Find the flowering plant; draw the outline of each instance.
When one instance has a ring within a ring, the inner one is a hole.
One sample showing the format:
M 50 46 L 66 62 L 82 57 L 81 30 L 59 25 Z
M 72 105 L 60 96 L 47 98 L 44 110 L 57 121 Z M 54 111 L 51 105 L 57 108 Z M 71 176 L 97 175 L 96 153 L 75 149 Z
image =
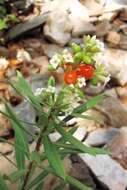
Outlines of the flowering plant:
M 15 132 L 15 142 L 13 143 L 7 140 L 7 143 L 11 143 L 15 148 L 16 163 L 11 162 L 17 169 L 8 176 L 0 175 L 0 186 L 2 190 L 10 190 L 6 184 L 6 180 L 9 180 L 11 183 L 18 182 L 18 189 L 23 190 L 28 190 L 32 189 L 37 190 L 43 189 L 45 179 L 50 173 L 60 178 L 60 183 L 57 187 L 53 187 L 53 190 L 58 189 L 63 189 L 67 183 L 71 184 L 81 190 L 90 190 L 91 188 L 86 186 L 79 181 L 68 174 L 62 162 L 64 158 L 73 153 L 86 153 L 94 155 L 99 154 L 104 154 L 107 152 L 103 149 L 89 147 L 78 140 L 73 135 L 77 128 L 75 127 L 68 129 L 67 122 L 75 117 L 90 118 L 81 113 L 83 113 L 94 106 L 102 100 L 104 96 L 103 94 L 97 96 L 76 107 L 72 108 L 73 100 L 78 97 L 82 98 L 83 92 L 79 89 L 84 86 L 89 82 L 96 86 L 99 83 L 105 83 L 105 80 L 108 75 L 105 69 L 101 64 L 97 64 L 94 59 L 95 54 L 101 51 L 98 43 L 95 37 L 91 37 L 87 36 L 83 45 L 78 45 L 74 43 L 71 46 L 72 49 L 71 54 L 67 51 L 54 55 L 50 61 L 49 68 L 51 70 L 63 69 L 64 82 L 59 91 L 55 86 L 55 81 L 53 77 L 50 77 L 47 83 L 47 88 L 37 89 L 34 94 L 26 81 L 21 74 L 22 73 L 17 72 L 17 81 L 10 82 L 11 86 L 27 100 L 36 111 L 37 118 L 34 123 L 30 123 L 37 129 L 38 134 L 33 134 L 26 128 L 26 122 L 17 117 L 17 116 L 9 104 L 5 102 L 6 113 L 0 112 L 10 119 L 13 128 Z M 35 149 L 30 151 L 27 135 L 28 133 L 33 139 L 35 143 Z M 61 137 L 55 142 L 51 141 L 50 134 L 57 130 Z M 37 167 L 40 170 L 39 175 L 36 171 Z M 61 119 L 61 114 L 65 117 Z M 1 140 L 6 141 L 6 140 L 1 138 Z M 46 159 L 48 162 L 44 163 Z

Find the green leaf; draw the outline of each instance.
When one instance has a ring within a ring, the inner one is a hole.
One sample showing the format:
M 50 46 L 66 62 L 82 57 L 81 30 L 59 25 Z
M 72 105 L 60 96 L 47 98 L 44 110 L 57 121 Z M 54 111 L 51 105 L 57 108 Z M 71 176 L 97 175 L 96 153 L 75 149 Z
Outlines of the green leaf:
M 106 150 L 98 148 L 95 148 L 89 147 L 85 145 L 77 139 L 74 137 L 69 133 L 65 131 L 62 127 L 57 124 L 54 124 L 54 125 L 56 129 L 66 140 L 67 141 L 71 143 L 71 144 L 75 146 L 75 148 L 81 151 L 82 152 L 87 153 L 92 155 L 103 154 L 107 154 L 108 152 Z
M 9 20 L 16 22 L 19 22 L 19 18 L 14 14 L 8 14 L 7 16 Z
M 71 184 L 77 188 L 81 190 L 93 190 L 91 188 L 86 186 L 82 183 L 76 179 L 71 176 L 67 175 L 66 180 L 67 182 Z
M 105 96 L 104 94 L 99 94 L 101 95 L 98 95 L 89 100 L 83 104 L 79 106 L 73 110 L 72 115 L 70 115 L 64 118 L 63 121 L 66 122 L 70 120 L 74 117 L 73 114 L 78 114 L 76 113 L 80 114 L 87 111 L 92 108 L 96 105 L 102 101 Z
M 65 143 L 66 141 L 66 139 L 62 136 L 61 138 L 57 140 L 57 143 Z M 74 127 L 67 132 L 70 133 L 72 135 L 76 132 L 77 128 L 78 127 Z
M 9 189 L 6 184 L 2 176 L 0 174 L 0 189 L 3 190 L 9 190 Z
M 50 86 L 54 87 L 55 85 L 55 80 L 53 76 L 51 76 L 48 80 L 48 86 Z
M 80 45 L 76 44 L 77 43 L 72 43 L 71 46 L 73 52 L 76 53 L 77 53 L 81 51 L 81 49 Z
M 2 30 L 8 27 L 7 26 L 5 19 L 4 21 L 4 19 L 0 19 L 0 30 Z
M 91 56 L 90 56 L 86 54 L 85 55 L 84 53 L 83 58 L 84 63 L 89 64 L 93 63 L 92 62 L 92 60 Z
M 24 127 L 22 123 L 20 122 L 15 114 L 11 108 L 8 104 L 5 104 L 5 105 L 7 112 L 11 119 L 12 127 L 14 128 L 15 134 L 15 144 L 19 146 L 15 146 L 16 159 L 17 163 L 19 169 L 25 169 L 25 155 L 26 153 L 24 152 L 27 152 L 27 157 L 29 154 L 28 140 L 26 134 L 23 130 Z M 25 150 L 23 151 L 17 147 L 20 146 Z
M 81 52 L 79 52 L 75 54 L 74 57 L 74 61 L 75 63 L 80 62 L 82 61 L 83 57 L 83 53 Z
M 41 181 L 35 188 L 34 190 L 41 190 L 43 186 L 44 182 L 45 181 Z
M 40 154 L 36 151 L 35 151 L 31 153 L 30 157 L 31 161 L 35 161 L 37 164 L 41 164 L 41 158 Z
M 57 175 L 64 179 L 66 178 L 66 174 L 64 169 L 63 164 L 61 160 L 60 156 L 55 145 L 56 144 L 53 144 L 48 136 L 44 136 L 43 138 L 43 142 L 46 155 L 49 162 L 49 163 L 54 170 Z
M 16 171 L 12 173 L 8 176 L 8 178 L 11 182 L 15 182 L 21 178 L 22 177 L 23 177 L 26 172 L 26 170 L 18 170 L 20 171 Z
M 33 105 L 34 109 L 35 107 L 38 111 L 39 109 L 42 110 L 42 107 L 40 103 L 41 103 L 37 97 L 35 96 L 34 95 L 29 85 L 22 75 L 18 70 L 17 72 L 18 82 L 10 82 L 11 86 L 19 93 L 29 100 L 29 102 Z
M 84 115 L 75 113 L 76 114 L 73 114 L 74 117 L 79 118 L 85 119 L 92 120 L 96 122 L 100 123 L 100 119 L 96 117 L 88 115 Z
M 48 166 L 44 169 L 43 169 L 42 173 L 41 171 L 39 175 L 32 180 L 33 181 L 29 183 L 27 187 L 28 190 L 35 186 L 36 185 L 41 183 L 39 182 L 42 182 L 44 178 L 48 175 L 51 170 L 49 166 Z

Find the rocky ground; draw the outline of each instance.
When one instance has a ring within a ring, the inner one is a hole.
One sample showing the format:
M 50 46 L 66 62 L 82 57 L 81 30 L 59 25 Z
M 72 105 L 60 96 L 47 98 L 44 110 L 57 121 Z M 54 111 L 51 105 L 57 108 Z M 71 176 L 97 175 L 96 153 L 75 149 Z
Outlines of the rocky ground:
M 94 121 L 79 119 L 74 119 L 68 123 L 69 128 L 78 125 L 78 129 L 74 136 L 81 140 L 84 143 L 90 146 L 99 147 L 106 147 L 110 151 L 110 155 L 99 155 L 95 157 L 86 154 L 72 155 L 67 160 L 69 171 L 73 176 L 85 183 L 91 185 L 93 190 L 127 190 L 127 1 L 115 1 L 104 3 L 104 1 L 98 4 L 92 0 L 81 0 L 80 2 L 77 0 L 63 0 L 62 2 L 58 0 L 54 0 L 53 2 L 48 1 L 37 6 L 39 7 L 35 12 L 40 10 L 40 15 L 36 16 L 32 14 L 26 17 L 26 21 L 16 26 L 5 33 L 5 45 L 0 45 L 0 55 L 10 59 L 11 60 L 8 64 L 6 68 L 0 67 L 0 94 L 4 96 L 12 105 L 17 113 L 23 120 L 30 121 L 35 119 L 35 114 L 28 104 L 24 103 L 21 97 L 16 95 L 9 87 L 6 82 L 7 79 L 15 79 L 15 71 L 16 69 L 20 70 L 29 82 L 34 92 L 39 87 L 45 86 L 46 80 L 50 74 L 47 69 L 50 57 L 56 52 L 62 51 L 64 47 L 69 48 L 69 42 L 82 42 L 83 36 L 88 34 L 95 35 L 104 43 L 105 49 L 102 55 L 96 58 L 99 61 L 104 62 L 111 77 L 110 82 L 105 86 L 94 87 L 90 86 L 85 90 L 87 99 L 101 92 L 105 92 L 107 96 L 100 105 L 98 105 L 87 113 L 90 115 L 94 115 L 100 119 L 99 124 Z M 2 172 L 11 172 L 13 169 L 9 163 L 2 157 L 3 153 L 13 160 L 13 149 L 9 144 L 0 142 L 0 147 L 1 159 L 0 170 Z M 9 121 L 0 115 L 0 136 L 13 141 L 14 137 Z M 56 184 L 56 179 L 51 177 L 46 184 L 45 190 L 52 189 L 52 184 Z M 22 62 L 16 62 L 16 57 L 19 51 L 24 55 Z M 61 82 L 61 76 L 57 73 L 52 73 L 55 76 L 58 86 Z M 51 139 L 54 141 L 60 137 L 56 132 L 51 135 Z M 0 107 L 3 111 L 5 109 L 1 102 Z M 75 190 L 75 187 L 66 187 L 71 190 Z M 31 143 L 33 139 L 29 138 Z

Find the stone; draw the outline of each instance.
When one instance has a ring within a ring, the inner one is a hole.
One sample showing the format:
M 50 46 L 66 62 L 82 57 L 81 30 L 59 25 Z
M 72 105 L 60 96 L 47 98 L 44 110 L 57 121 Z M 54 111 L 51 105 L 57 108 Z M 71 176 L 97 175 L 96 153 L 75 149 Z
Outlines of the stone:
M 64 49 L 64 48 L 59 46 L 59 45 L 49 43 L 46 43 L 42 44 L 42 45 L 44 53 L 48 58 L 52 58 L 53 55 L 57 53 L 61 53 Z
M 36 57 L 31 61 L 34 63 L 37 65 L 38 65 L 39 69 L 39 73 L 44 75 L 47 74 L 48 74 L 48 66 L 49 62 L 47 56 L 39 56 L 41 57 Z
M 120 15 L 120 19 L 124 21 L 127 21 L 127 9 L 125 9 L 121 11 Z M 125 1 L 126 3 L 126 0 Z
M 57 0 L 50 2 L 47 6 L 47 8 L 44 8 L 45 11 L 50 10 L 51 12 L 49 16 L 46 24 L 44 27 L 44 35 L 49 39 L 54 42 L 63 46 L 71 39 L 71 33 L 72 35 L 72 36 L 76 36 L 83 35 L 88 27 L 89 24 L 89 32 L 90 30 L 94 31 L 93 30 L 93 26 L 89 23 L 89 15 L 87 10 L 85 6 L 84 6 L 77 0 L 64 0 L 60 2 L 59 0 Z M 92 29 L 90 29 L 91 26 L 92 28 Z
M 111 49 L 105 49 L 105 51 L 103 55 L 100 59 L 99 61 L 105 64 L 106 66 L 106 68 L 107 72 L 112 76 L 110 77 L 116 79 L 117 83 L 123 86 L 124 85 L 127 83 L 127 76 L 126 72 L 127 68 L 127 53 L 126 51 L 114 49 L 110 48 Z
M 122 99 L 127 98 L 127 86 L 120 87 L 120 86 L 116 88 L 116 91 L 119 98 Z
M 110 43 L 115 44 L 113 45 L 118 45 L 120 42 L 120 34 L 118 34 L 118 33 L 114 31 L 112 31 L 108 32 L 108 33 L 105 40 Z
M 49 136 L 52 142 L 56 142 L 58 140 L 60 140 L 58 139 L 62 136 L 57 132 L 53 132 L 55 133 L 51 133 Z
M 109 22 L 109 20 L 106 20 L 106 19 L 102 21 L 97 24 L 96 25 L 96 29 L 95 33 L 97 37 L 104 37 L 108 32 L 111 28 L 111 26 Z
M 88 86 L 84 88 L 84 92 L 89 95 L 96 95 L 104 91 L 105 87 L 105 85 L 98 86 L 88 85 Z
M 111 126 L 116 127 L 114 128 L 119 128 L 123 126 L 127 126 L 127 110 L 126 106 L 125 106 L 116 98 L 109 96 L 105 98 L 104 99 L 97 107 L 97 110 L 101 112 L 105 117 L 106 121 L 104 122 L 106 122 Z
M 76 131 L 73 135 L 74 137 L 81 141 L 84 139 L 87 133 L 87 131 L 85 127 L 78 127 Z
M 27 32 L 31 31 L 31 30 L 36 28 L 40 26 L 44 23 L 46 22 L 48 15 L 48 13 L 47 13 L 45 14 L 44 14 L 37 16 L 30 20 L 28 20 L 23 23 L 18 24 L 12 28 L 8 31 L 5 37 L 6 41 L 7 42 L 13 40 L 26 33 Z
M 32 89 L 33 93 L 35 93 L 37 89 L 38 88 L 42 88 L 47 86 L 47 81 L 49 77 L 47 74 L 43 75 L 36 74 L 32 75 L 27 79 Z
M 56 43 L 62 46 L 63 46 L 68 43 L 71 38 L 71 33 L 72 27 L 69 20 L 68 15 L 68 13 L 66 12 L 60 12 L 62 11 L 54 12 L 56 11 L 52 12 L 48 18 L 46 25 L 44 27 L 44 34 L 51 42 Z
M 37 131 L 36 126 L 32 125 L 33 124 L 31 123 L 35 123 L 36 113 L 35 115 L 35 110 L 31 107 L 29 103 L 24 100 L 24 101 L 15 107 L 13 108 L 18 117 L 25 122 L 26 122 L 24 125 L 28 131 L 28 132 L 30 131 L 31 133 L 35 133 Z M 33 138 L 32 136 L 27 134 L 30 142 L 34 139 Z M 29 124 L 30 122 L 31 124 Z
M 99 16 L 98 20 L 101 21 L 105 20 L 105 19 L 110 21 L 110 22 L 114 20 L 117 16 L 119 12 L 120 11 L 116 11 L 112 12 L 105 12 L 100 16 Z
M 119 130 L 115 128 L 103 129 L 99 128 L 101 129 L 97 129 L 89 134 L 84 142 L 89 145 L 92 146 L 102 146 L 106 144 L 117 134 L 118 134 Z
M 75 30 L 73 30 L 72 35 L 72 37 L 75 37 L 85 35 L 94 35 L 96 30 L 96 28 L 92 23 L 88 22 L 84 22 L 84 25 L 83 23 L 81 28 L 81 26 L 77 26 L 77 30 L 75 25 Z
M 121 165 L 122 166 L 127 170 L 127 127 L 125 126 L 126 127 L 122 127 L 117 135 L 110 141 L 109 142 L 106 147 L 107 147 L 110 152 L 111 155 L 113 159 L 117 160 Z
M 0 153 L 4 154 L 8 154 L 12 152 L 14 148 L 13 147 L 13 146 L 7 143 L 4 143 L 0 142 Z
M 119 42 L 119 47 L 124 50 L 127 50 L 127 36 L 125 35 L 121 35 L 120 44 Z
M 87 132 L 90 132 L 96 130 L 96 129 L 101 127 L 102 126 L 106 126 L 106 122 L 104 121 L 106 121 L 105 116 L 101 113 L 99 109 L 97 110 L 92 109 L 90 110 L 89 110 L 84 113 L 83 114 L 87 116 L 90 116 L 95 118 L 95 121 L 94 119 L 92 120 L 93 119 L 76 118 L 77 126 L 79 126 L 85 128 Z M 97 121 L 98 119 L 98 123 Z
M 97 178 L 100 181 L 104 184 L 111 190 L 125 190 L 127 186 L 127 171 L 122 168 L 118 163 L 109 156 L 107 155 L 100 155 L 94 156 L 86 154 L 81 154 L 79 155 L 81 158 L 87 165 Z
M 102 183 L 101 183 L 91 171 L 84 161 L 80 158 L 81 157 L 75 154 L 74 154 L 70 156 L 71 164 L 71 166 L 70 175 L 74 177 L 83 183 L 83 184 L 88 186 L 92 188 L 92 189 L 103 190 L 101 189 L 106 190 L 110 190 Z M 76 190 L 78 189 L 71 185 L 70 186 L 70 190 Z
M 103 13 L 104 5 L 106 2 L 105 0 L 100 0 L 99 2 L 92 0 L 80 0 L 83 5 L 87 8 L 90 16 L 101 15 Z

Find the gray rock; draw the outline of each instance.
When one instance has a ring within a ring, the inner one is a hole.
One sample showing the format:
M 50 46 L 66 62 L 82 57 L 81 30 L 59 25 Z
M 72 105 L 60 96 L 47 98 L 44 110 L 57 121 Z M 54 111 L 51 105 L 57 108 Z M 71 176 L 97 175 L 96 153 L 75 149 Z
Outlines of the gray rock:
M 122 49 L 127 50 L 127 36 L 123 35 L 121 35 L 120 44 L 119 42 L 119 47 Z
M 127 171 L 122 168 L 118 163 L 107 155 L 101 155 L 93 156 L 86 154 L 80 154 L 80 156 L 87 165 L 98 179 L 102 182 L 111 190 L 125 190 L 127 186 Z
M 85 127 L 78 127 L 76 131 L 73 135 L 74 137 L 81 141 L 84 139 L 87 133 L 87 131 Z
M 47 10 L 51 11 L 45 26 L 44 27 L 44 35 L 52 42 L 54 42 L 62 46 L 63 46 L 69 42 L 71 38 L 71 33 L 73 37 L 74 36 L 78 36 L 83 35 L 86 31 L 88 34 L 88 30 L 87 29 L 89 24 L 89 31 L 94 30 L 92 25 L 88 22 L 89 18 L 88 12 L 85 6 L 84 6 L 77 0 L 64 0 L 62 1 L 56 0 L 49 3 Z M 85 26 L 86 24 L 86 28 Z
M 109 22 L 109 20 L 103 20 L 103 21 L 96 25 L 96 32 L 95 32 L 97 37 L 104 37 L 108 32 L 111 28 L 111 26 Z
M 48 56 L 48 58 L 50 58 L 56 53 L 60 53 L 65 49 L 63 48 L 58 45 L 53 44 L 49 43 L 51 44 L 45 43 L 41 46 L 43 47 L 44 54 Z
M 127 61 L 126 63 L 127 57 L 127 52 L 123 50 L 117 49 L 112 49 L 110 48 L 105 50 L 103 55 L 97 58 L 97 61 L 104 63 L 106 65 L 106 69 L 109 74 L 110 74 L 112 78 L 116 79 L 117 83 L 123 86 L 124 85 L 127 83 L 127 76 L 126 72 L 127 68 Z
M 89 95 L 96 95 L 104 91 L 105 87 L 105 85 L 98 86 L 88 85 L 88 86 L 84 88 L 84 92 Z
M 118 134 L 119 130 L 115 128 L 110 128 L 108 129 L 98 129 L 90 133 L 88 137 L 86 138 L 85 143 L 91 146 L 102 146 L 106 144 L 117 134 Z
M 107 123 L 111 126 L 118 128 L 122 127 L 123 126 L 127 126 L 127 110 L 125 106 L 117 99 L 113 97 L 106 97 L 98 107 L 97 105 L 98 111 L 99 111 L 107 117 Z
M 32 108 L 28 102 L 24 101 L 23 102 L 18 105 L 19 106 L 14 107 L 14 111 L 15 111 L 19 119 L 25 122 L 29 122 L 27 123 L 23 123 L 26 128 L 27 131 L 28 129 L 28 132 L 31 131 L 29 132 L 34 133 L 36 132 L 36 128 L 34 127 L 37 127 L 28 123 L 35 123 L 36 114 L 34 109 Z M 33 140 L 32 136 L 27 134 L 30 142 Z
M 56 142 L 61 136 L 58 132 L 53 132 L 55 133 L 51 133 L 49 136 L 52 142 Z
M 67 12 L 63 12 L 57 11 L 59 12 L 52 12 L 48 18 L 46 25 L 44 27 L 44 35 L 52 42 L 60 45 L 63 46 L 68 43 L 71 38 L 71 35 L 72 25 L 71 25 L 68 17 L 68 13 Z
M 47 74 L 43 75 L 41 75 L 35 74 L 37 75 L 33 75 L 31 76 L 27 79 L 31 87 L 33 92 L 35 93 L 35 92 L 37 88 L 41 88 L 46 87 L 47 83 L 47 81 L 49 77 Z
M 127 127 L 125 126 L 126 127 L 122 127 L 117 135 L 110 141 L 109 142 L 107 145 L 107 147 L 110 152 L 112 157 L 118 161 L 121 165 L 122 166 L 127 170 Z
M 6 37 L 5 37 L 7 42 L 8 41 L 9 41 L 19 37 L 20 36 L 29 31 L 38 27 L 44 23 L 46 22 L 48 15 L 48 13 L 47 13 L 37 16 L 30 20 L 26 21 L 23 23 L 21 23 L 15 26 L 7 32 Z

